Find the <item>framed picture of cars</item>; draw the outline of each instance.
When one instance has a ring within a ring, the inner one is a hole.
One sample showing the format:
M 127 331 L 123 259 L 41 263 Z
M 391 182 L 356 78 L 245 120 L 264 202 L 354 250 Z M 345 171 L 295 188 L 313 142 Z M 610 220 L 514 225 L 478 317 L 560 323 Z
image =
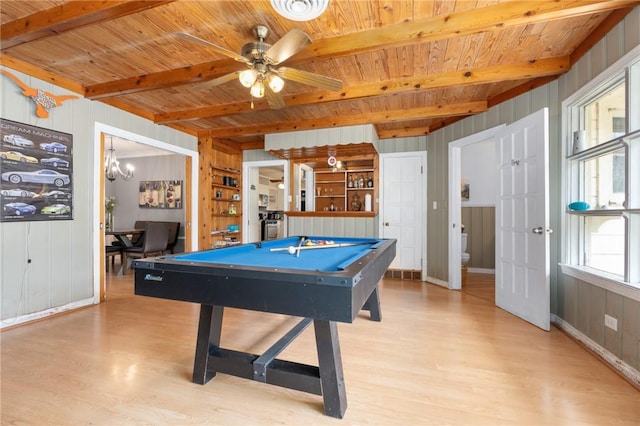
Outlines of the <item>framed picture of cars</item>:
M 72 176 L 73 162 L 72 158 L 73 136 L 69 134 L 0 118 L 0 221 L 5 222 L 58 220 L 71 220 L 73 216 Z

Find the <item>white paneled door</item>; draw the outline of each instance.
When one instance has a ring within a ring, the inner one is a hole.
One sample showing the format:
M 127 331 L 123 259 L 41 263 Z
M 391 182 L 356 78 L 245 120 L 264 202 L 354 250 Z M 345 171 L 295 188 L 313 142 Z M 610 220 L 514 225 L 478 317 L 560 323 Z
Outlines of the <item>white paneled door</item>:
M 426 254 L 426 153 L 400 153 L 398 154 L 381 154 L 380 159 L 381 203 L 380 236 L 384 238 L 397 238 L 396 256 L 389 269 L 422 271 L 424 278 L 423 261 Z
M 506 127 L 499 137 L 497 147 L 497 156 L 499 164 L 499 200 L 496 213 L 496 305 L 505 310 L 545 330 L 550 329 L 549 233 L 548 196 L 548 109 L 543 109 Z

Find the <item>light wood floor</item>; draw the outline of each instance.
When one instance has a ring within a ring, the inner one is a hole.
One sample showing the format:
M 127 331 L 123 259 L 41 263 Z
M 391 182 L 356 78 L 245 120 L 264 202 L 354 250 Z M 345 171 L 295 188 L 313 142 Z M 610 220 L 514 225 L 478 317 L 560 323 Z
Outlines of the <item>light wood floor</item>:
M 112 425 L 201 424 L 246 425 L 282 424 L 299 425 L 499 425 L 640 425 L 640 392 L 556 328 L 546 333 L 493 306 L 491 284 L 474 285 L 473 277 L 461 293 L 419 282 L 384 279 L 381 285 L 382 323 L 372 322 L 364 315 L 352 324 L 339 324 L 339 330 L 349 407 L 342 421 L 324 415 L 321 397 L 222 375 L 203 386 L 191 383 L 198 305 L 134 296 L 131 275 L 124 278 L 109 277 L 106 303 L 1 332 L 1 424 L 54 425 Z M 296 321 L 289 317 L 226 309 L 223 346 L 260 353 Z M 312 326 L 282 354 L 282 358 L 316 364 Z

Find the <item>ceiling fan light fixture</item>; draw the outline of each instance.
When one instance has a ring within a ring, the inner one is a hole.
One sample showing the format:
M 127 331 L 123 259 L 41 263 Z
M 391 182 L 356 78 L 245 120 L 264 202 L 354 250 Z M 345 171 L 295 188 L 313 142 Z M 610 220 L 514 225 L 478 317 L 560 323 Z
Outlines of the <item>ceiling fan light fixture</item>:
M 251 87 L 250 92 L 253 97 L 258 98 L 263 98 L 265 94 L 265 89 L 264 84 L 262 80 L 257 80 Z
M 258 75 L 257 71 L 254 69 L 248 69 L 241 72 L 240 72 L 238 77 L 240 82 L 244 87 L 248 88 L 252 87 L 256 80 Z
M 288 19 L 296 21 L 307 21 L 315 19 L 325 12 L 329 2 L 329 0 L 271 0 L 272 7 L 282 16 Z
M 273 74 L 270 74 L 268 78 L 268 82 L 269 86 L 274 93 L 278 93 L 283 89 L 284 85 L 284 80 L 278 76 Z

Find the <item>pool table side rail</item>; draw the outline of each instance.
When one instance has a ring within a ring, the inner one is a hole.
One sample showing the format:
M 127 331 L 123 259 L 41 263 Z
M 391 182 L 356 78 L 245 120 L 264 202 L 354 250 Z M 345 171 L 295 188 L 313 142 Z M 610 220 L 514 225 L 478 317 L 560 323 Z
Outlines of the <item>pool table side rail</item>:
M 325 320 L 352 323 L 395 257 L 396 240 L 387 240 L 377 248 L 370 251 L 343 271 L 332 273 L 313 271 L 239 267 L 171 261 L 171 256 L 134 260 L 135 276 L 135 294 L 139 295 L 211 305 L 283 314 Z

